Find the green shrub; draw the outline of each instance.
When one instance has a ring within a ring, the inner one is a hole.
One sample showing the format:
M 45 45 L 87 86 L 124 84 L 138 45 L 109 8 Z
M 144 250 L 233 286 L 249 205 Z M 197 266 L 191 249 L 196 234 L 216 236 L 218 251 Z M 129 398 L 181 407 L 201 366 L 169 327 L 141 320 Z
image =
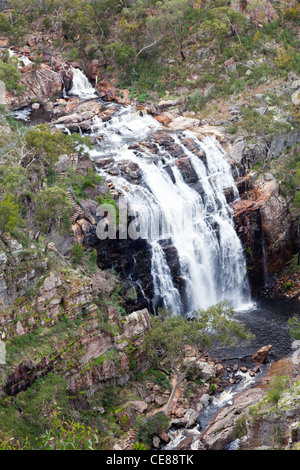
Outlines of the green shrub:
M 236 438 L 239 439 L 246 435 L 247 434 L 246 415 L 244 415 L 236 419 L 233 430 Z
M 15 202 L 12 196 L 9 193 L 0 203 L 0 236 L 2 236 L 5 232 L 12 233 L 19 223 L 20 219 L 19 206 Z
M 138 441 L 142 443 L 147 445 L 151 445 L 152 439 L 155 435 L 159 434 L 161 431 L 165 431 L 169 426 L 169 419 L 163 412 L 159 412 L 149 417 L 146 421 L 142 418 L 138 418 L 134 428 L 137 430 L 137 435 Z
M 36 204 L 37 206 L 35 214 L 35 221 L 39 228 L 45 233 L 49 233 L 55 224 L 61 233 L 66 233 L 70 228 L 70 218 L 73 211 L 70 200 L 66 192 L 62 189 L 55 186 L 37 194 L 36 199 Z
M 83 259 L 85 250 L 84 249 L 84 248 L 80 243 L 76 242 L 73 246 L 70 251 L 70 255 L 72 263 L 75 265 L 77 265 L 81 263 Z
M 277 404 L 280 399 L 283 392 L 288 388 L 290 381 L 289 377 L 281 375 L 275 377 L 274 381 L 273 381 L 267 394 L 267 401 Z
M 14 60 L 9 60 L 7 63 L 0 59 L 0 80 L 3 81 L 8 91 L 16 91 L 20 94 L 25 90 L 24 86 L 20 84 L 21 78 L 20 72 L 19 72 L 17 64 Z
M 0 14 L 0 32 L 2 33 L 6 33 L 10 31 L 11 29 L 11 25 L 8 18 L 5 14 L 1 13 Z

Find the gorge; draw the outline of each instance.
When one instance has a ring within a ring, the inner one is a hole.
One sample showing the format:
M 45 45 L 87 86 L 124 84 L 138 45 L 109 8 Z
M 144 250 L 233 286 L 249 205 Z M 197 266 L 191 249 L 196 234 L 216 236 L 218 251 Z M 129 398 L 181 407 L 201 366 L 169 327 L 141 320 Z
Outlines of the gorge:
M 268 140 L 263 133 L 249 131 L 249 135 L 235 127 L 244 114 L 250 129 L 256 118 L 242 101 L 229 101 L 222 122 L 191 111 L 188 98 L 166 96 L 155 101 L 134 98 L 134 91 L 102 80 L 107 59 L 68 60 L 48 52 L 37 61 L 35 45 L 22 48 L 8 47 L 9 59 L 20 58 L 19 68 L 25 93 L 7 92 L 7 110 L 1 126 L 3 164 L 8 165 L 15 156 L 12 150 L 14 143 L 25 171 L 25 189 L 19 177 L 21 207 L 27 226 L 20 224 L 19 233 L 7 232 L 0 240 L 0 337 L 7 346 L 7 363 L 0 367 L 1 414 L 0 431 L 18 420 L 15 403 L 19 404 L 23 421 L 17 436 L 30 436 L 31 443 L 37 438 L 27 422 L 38 423 L 40 433 L 45 430 L 54 403 L 65 403 L 66 416 L 84 424 L 88 421 L 111 440 L 101 442 L 103 448 L 137 450 L 140 443 L 135 431 L 137 422 L 165 409 L 173 382 L 169 370 L 155 370 L 142 346 L 153 317 L 169 313 L 193 320 L 194 311 L 204 311 L 224 301 L 235 309 L 235 322 L 244 324 L 256 336 L 252 342 L 244 341 L 233 347 L 219 347 L 203 356 L 179 388 L 170 415 L 169 427 L 152 434 L 148 448 L 164 450 L 237 449 L 241 443 L 247 448 L 273 447 L 275 438 L 268 444 L 266 435 L 273 435 L 275 421 L 284 434 L 284 447 L 290 448 L 299 441 L 295 426 L 299 421 L 297 399 L 299 367 L 288 321 L 293 317 L 299 319 L 299 276 L 296 264 L 299 247 L 299 219 L 288 191 L 297 166 L 296 156 L 300 134 L 296 125 Z M 290 409 L 283 403 L 275 418 L 266 411 L 260 413 L 257 403 L 266 404 L 268 389 L 276 373 L 290 378 L 295 390 L 287 392 Z M 296 75 L 289 75 L 284 93 L 288 96 L 300 88 Z M 16 181 L 0 167 L 4 193 Z M 43 392 L 43 411 L 31 408 L 36 396 Z M 249 441 L 236 439 L 238 423 L 248 433 Z M 261 362 L 254 362 L 253 357 L 262 346 L 268 351 Z M 70 231 L 62 231 L 64 221 L 70 223 Z M 193 358 L 194 350 L 187 347 L 188 357 Z M 255 418 L 247 412 L 255 407 Z M 3 57 L 8 50 L 4 40 Z M 259 115 L 262 123 L 266 108 Z M 247 69 L 253 71 L 256 65 L 250 64 Z M 243 427 L 237 418 L 244 417 Z

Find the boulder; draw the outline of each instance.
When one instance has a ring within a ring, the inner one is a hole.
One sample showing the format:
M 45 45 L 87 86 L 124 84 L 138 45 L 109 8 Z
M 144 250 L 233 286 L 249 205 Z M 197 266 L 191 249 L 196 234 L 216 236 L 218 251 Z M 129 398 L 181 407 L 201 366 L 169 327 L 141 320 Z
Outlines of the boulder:
M 170 441 L 170 437 L 167 433 L 166 431 L 161 431 L 158 435 L 160 439 L 166 443 L 168 443 Z
M 226 407 L 219 412 L 209 426 L 201 436 L 201 441 L 208 450 L 220 450 L 230 443 L 234 441 L 236 438 L 234 430 L 234 424 L 238 417 L 242 416 L 242 414 L 246 412 L 249 407 L 258 402 L 263 398 L 265 393 L 263 389 L 257 387 L 246 391 L 236 397 L 233 403 L 230 407 Z
M 145 333 L 150 326 L 150 316 L 149 312 L 146 308 L 139 311 L 133 312 L 126 317 L 124 321 L 124 334 L 127 339 L 133 338 Z
M 153 447 L 159 449 L 160 447 L 160 438 L 157 436 L 155 436 L 152 441 L 153 445 Z
M 191 448 L 191 446 L 194 440 L 194 436 L 187 436 L 189 437 L 185 437 L 179 444 L 176 449 L 178 451 L 186 450 L 190 450 Z
M 254 353 L 251 358 L 251 361 L 255 363 L 263 363 L 272 347 L 272 345 L 266 345 L 261 348 Z
M 200 122 L 196 119 L 180 116 L 178 117 L 177 117 L 169 124 L 169 128 L 173 129 L 174 130 L 178 130 L 193 129 L 197 127 L 199 123 Z
M 211 379 L 211 378 L 216 376 L 216 368 L 214 364 L 209 363 L 205 362 L 200 362 L 200 360 L 197 364 L 197 367 L 199 371 L 201 378 L 206 381 L 207 380 Z
M 186 426 L 186 428 L 189 428 L 196 424 L 196 423 L 198 419 L 199 413 L 196 411 L 192 409 L 188 409 L 185 414 L 184 417 L 187 421 Z
M 148 404 L 145 401 L 139 400 L 135 401 L 133 401 L 132 404 L 135 410 L 138 414 L 143 414 L 144 412 L 148 408 Z
M 207 406 L 209 403 L 211 399 L 211 396 L 208 394 L 203 394 L 200 399 L 200 401 L 203 406 Z

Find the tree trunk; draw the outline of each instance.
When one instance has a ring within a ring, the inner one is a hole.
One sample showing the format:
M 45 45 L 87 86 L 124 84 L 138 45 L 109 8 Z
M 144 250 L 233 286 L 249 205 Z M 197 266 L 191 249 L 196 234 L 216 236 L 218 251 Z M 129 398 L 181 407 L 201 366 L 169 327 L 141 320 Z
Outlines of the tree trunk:
M 177 376 L 175 384 L 172 390 L 171 394 L 167 403 L 165 411 L 165 415 L 168 416 L 170 411 L 171 405 L 175 396 L 177 390 L 184 377 L 183 375 L 179 376 L 177 373 Z
M 183 52 L 182 47 L 180 50 L 181 56 L 183 60 L 186 60 L 186 58 Z

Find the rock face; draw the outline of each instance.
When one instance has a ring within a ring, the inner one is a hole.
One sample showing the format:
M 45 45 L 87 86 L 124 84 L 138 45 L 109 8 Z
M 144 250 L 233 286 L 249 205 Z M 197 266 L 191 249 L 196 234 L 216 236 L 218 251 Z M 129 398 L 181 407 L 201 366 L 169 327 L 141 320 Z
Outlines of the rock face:
M 130 364 L 131 359 L 135 361 L 135 370 L 143 370 L 148 367 L 148 359 L 138 352 L 128 353 L 129 344 L 135 352 L 150 324 L 150 315 L 147 309 L 133 312 L 122 319 L 118 308 L 111 303 L 106 310 L 96 305 L 97 295 L 101 293 L 102 298 L 110 298 L 116 286 L 114 277 L 99 270 L 94 275 L 89 277 L 64 265 L 61 270 L 48 270 L 48 259 L 43 259 L 32 246 L 31 251 L 24 252 L 23 247 L 12 240 L 8 240 L 11 250 L 10 255 L 0 251 L 0 300 L 2 305 L 0 311 L 0 336 L 4 342 L 13 343 L 15 338 L 31 334 L 33 339 L 27 348 L 17 349 L 13 357 L 9 354 L 10 364 L 1 366 L 0 370 L 2 378 L 2 393 L 14 395 L 27 388 L 38 378 L 52 371 L 59 370 L 67 381 L 69 391 L 75 394 L 83 389 L 96 389 L 113 381 L 124 385 L 129 379 L 132 372 Z M 44 331 L 39 342 L 35 343 L 34 338 L 38 331 Z M 66 329 L 63 325 L 63 318 L 70 322 Z M 30 287 L 32 291 L 30 296 L 26 296 L 26 291 Z M 80 319 L 80 329 L 76 324 L 76 319 Z M 48 339 L 43 350 L 44 336 Z
M 35 100 L 40 103 L 47 103 L 52 97 L 56 96 L 58 97 L 62 91 L 63 87 L 62 80 L 58 72 L 56 72 L 49 66 L 45 64 L 41 64 L 40 68 L 34 71 L 30 65 L 23 68 L 22 71 L 21 84 L 25 85 L 26 89 L 24 94 L 20 96 L 12 93 L 6 95 L 6 104 L 9 110 L 14 110 L 23 107 L 29 106 L 33 100 Z
M 297 250 L 296 241 L 296 228 L 295 224 L 290 216 L 287 202 L 280 196 L 279 185 L 271 174 L 264 177 L 260 177 L 254 172 L 250 172 L 246 177 L 242 178 L 238 181 L 238 188 L 241 196 L 242 197 L 231 204 L 233 211 L 237 232 L 245 249 L 249 276 L 253 290 L 264 286 L 268 277 L 279 271 Z
M 99 115 L 103 108 L 103 106 L 98 102 L 92 100 L 81 103 L 76 99 L 71 101 L 65 100 L 61 100 L 59 104 L 52 112 L 56 115 L 62 115 L 52 122 L 51 125 L 54 126 L 62 126 L 70 130 L 70 132 L 87 131 L 91 129 L 93 122 L 93 118 Z

